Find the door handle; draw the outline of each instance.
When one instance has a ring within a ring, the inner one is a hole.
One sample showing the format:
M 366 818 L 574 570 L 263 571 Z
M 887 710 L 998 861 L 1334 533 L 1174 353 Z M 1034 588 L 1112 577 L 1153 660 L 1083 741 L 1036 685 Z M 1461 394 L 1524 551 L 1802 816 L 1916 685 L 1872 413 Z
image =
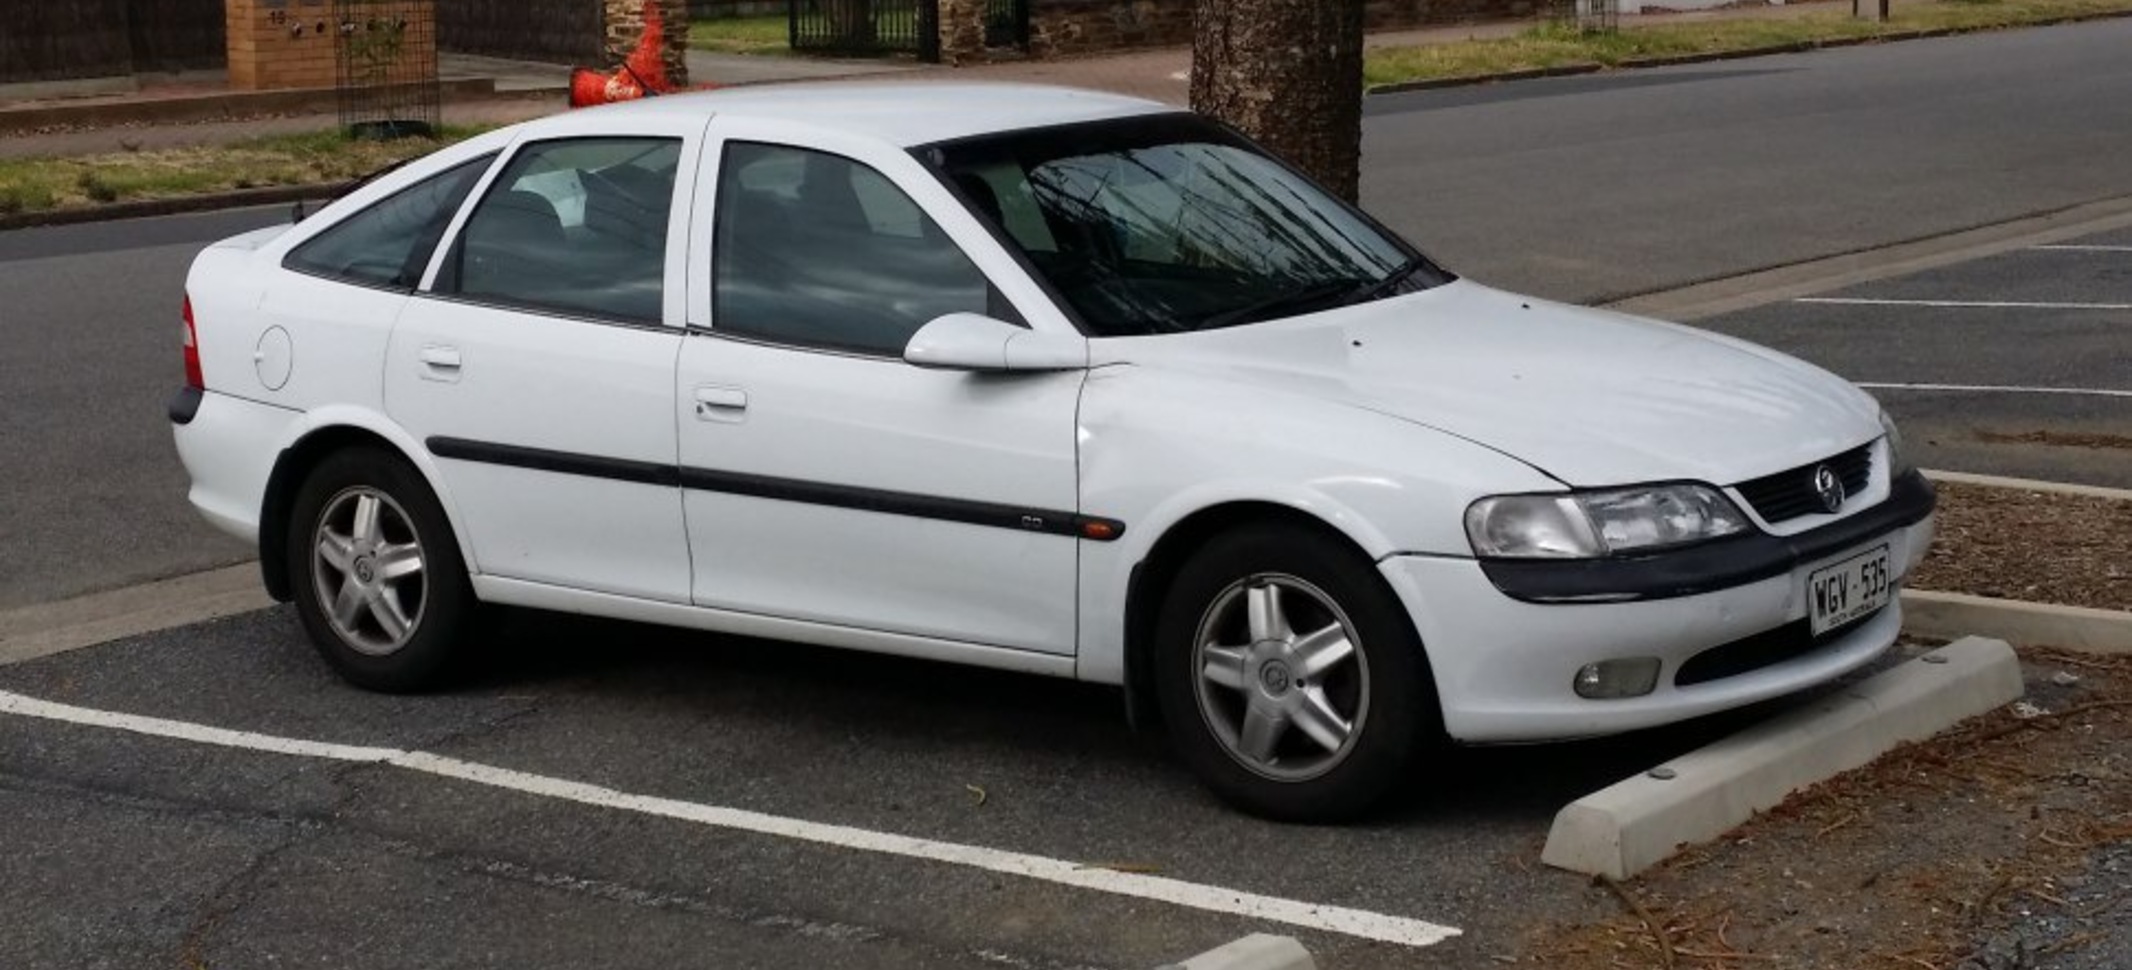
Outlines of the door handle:
M 417 355 L 421 365 L 420 379 L 448 383 L 457 383 L 461 378 L 462 360 L 460 351 L 455 347 L 440 345 L 429 345 L 421 348 Z
M 727 386 L 699 386 L 694 390 L 695 412 L 700 420 L 731 422 L 740 420 L 748 404 L 748 397 L 744 389 Z

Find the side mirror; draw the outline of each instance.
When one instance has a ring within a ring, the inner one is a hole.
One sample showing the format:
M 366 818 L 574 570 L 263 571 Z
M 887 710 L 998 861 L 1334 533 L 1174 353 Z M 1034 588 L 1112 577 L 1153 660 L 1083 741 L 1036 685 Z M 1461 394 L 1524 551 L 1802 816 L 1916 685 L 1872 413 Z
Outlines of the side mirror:
M 978 314 L 958 313 L 938 317 L 918 330 L 907 344 L 903 359 L 919 367 L 985 372 L 1035 372 L 1085 369 L 1089 364 L 1086 338 L 1041 333 Z

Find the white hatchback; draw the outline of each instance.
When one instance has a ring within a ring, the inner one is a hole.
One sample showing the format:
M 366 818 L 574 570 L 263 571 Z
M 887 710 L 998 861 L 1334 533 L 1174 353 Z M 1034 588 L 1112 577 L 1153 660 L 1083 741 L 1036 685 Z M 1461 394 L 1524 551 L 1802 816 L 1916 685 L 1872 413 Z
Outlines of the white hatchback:
M 1872 398 L 1830 374 L 1765 349 L 1681 327 L 1521 297 L 1462 280 L 1223 126 L 1153 103 L 1071 90 L 977 85 L 822 86 L 677 96 L 550 118 L 480 136 L 380 177 L 299 223 L 232 238 L 201 253 L 186 285 L 186 386 L 170 408 L 194 503 L 209 520 L 258 545 L 267 589 L 296 609 L 325 660 L 356 685 L 391 691 L 436 686 L 463 655 L 479 602 L 569 611 L 1122 684 L 1135 717 L 1164 722 L 1180 755 L 1216 792 L 1250 811 L 1297 820 L 1354 816 L 1420 770 L 1433 743 L 1566 739 L 1671 722 L 1819 685 L 1871 660 L 1893 642 L 1901 620 L 1894 592 L 1928 544 L 1934 496 Z

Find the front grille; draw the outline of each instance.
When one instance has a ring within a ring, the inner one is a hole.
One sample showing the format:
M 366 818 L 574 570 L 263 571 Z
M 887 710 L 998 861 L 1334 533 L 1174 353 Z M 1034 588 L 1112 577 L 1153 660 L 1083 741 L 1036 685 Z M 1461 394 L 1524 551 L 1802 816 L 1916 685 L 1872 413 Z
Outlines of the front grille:
M 1823 465 L 1830 467 L 1843 483 L 1846 495 L 1857 495 L 1869 487 L 1871 472 L 1871 445 L 1866 445 L 1827 459 L 1739 484 L 1735 487 L 1766 522 L 1776 524 L 1813 514 L 1825 514 L 1826 510 L 1813 485 L 1816 470 Z
M 1675 686 L 1684 687 L 1739 675 L 1787 661 L 1807 654 L 1850 633 L 1880 614 L 1875 612 L 1828 631 L 1818 638 L 1812 636 L 1810 621 L 1802 619 L 1768 631 L 1723 644 L 1696 654 L 1681 665 L 1675 676 Z

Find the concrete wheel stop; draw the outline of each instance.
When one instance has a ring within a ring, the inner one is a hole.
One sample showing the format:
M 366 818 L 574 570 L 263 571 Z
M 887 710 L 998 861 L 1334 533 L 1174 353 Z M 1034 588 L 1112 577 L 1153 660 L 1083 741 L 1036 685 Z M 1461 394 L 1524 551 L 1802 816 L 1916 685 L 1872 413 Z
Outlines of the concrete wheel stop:
M 2008 704 L 2024 694 L 2021 672 L 2014 650 L 2003 641 L 1969 637 L 1932 651 L 1815 702 L 1780 715 L 1573 802 L 1558 812 L 1542 855 L 1543 863 L 1576 872 L 1622 880 L 1657 864 L 1687 846 L 1711 841 L 1799 790 L 1865 764 L 1903 743 L 1925 739 L 1959 722 Z
M 1156 970 L 1316 970 L 1315 961 L 1297 940 L 1289 937 L 1255 933 L 1177 964 L 1168 964 Z

